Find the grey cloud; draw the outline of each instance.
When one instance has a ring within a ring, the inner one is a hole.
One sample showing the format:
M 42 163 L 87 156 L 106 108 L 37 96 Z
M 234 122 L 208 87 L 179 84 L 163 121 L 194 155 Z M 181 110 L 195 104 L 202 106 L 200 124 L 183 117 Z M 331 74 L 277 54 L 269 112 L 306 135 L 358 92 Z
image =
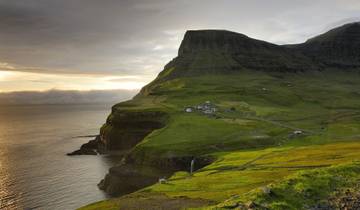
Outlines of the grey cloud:
M 0 6 L 0 26 L 5 33 L 17 32 L 21 31 L 34 30 L 38 29 L 42 27 L 49 26 L 48 23 L 49 23 L 45 15 L 41 11 L 26 7 L 22 6 L 13 5 L 1 3 Z
M 58 69 L 62 69 L 69 73 L 77 73 L 96 74 L 100 72 L 107 75 L 145 75 L 154 77 L 171 58 L 176 56 L 178 47 L 186 29 L 200 29 L 217 28 L 237 31 L 259 39 L 263 39 L 281 44 L 288 43 L 300 42 L 320 32 L 330 24 L 337 25 L 336 21 L 342 20 L 351 21 L 353 17 L 357 17 L 360 11 L 359 6 L 350 6 L 354 1 L 325 0 L 313 1 L 293 0 L 273 0 L 264 2 L 259 0 L 196 0 L 192 1 L 180 0 L 169 1 L 165 0 L 67 0 L 0 0 L 0 62 L 5 62 L 17 64 L 21 66 L 32 66 L 50 73 L 58 73 Z

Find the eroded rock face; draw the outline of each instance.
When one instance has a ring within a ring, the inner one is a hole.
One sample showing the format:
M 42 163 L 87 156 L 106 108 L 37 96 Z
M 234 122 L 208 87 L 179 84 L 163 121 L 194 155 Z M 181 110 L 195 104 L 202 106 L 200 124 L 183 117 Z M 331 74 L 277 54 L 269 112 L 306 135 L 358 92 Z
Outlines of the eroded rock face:
M 136 191 L 159 181 L 159 178 L 168 178 L 176 171 L 190 171 L 191 160 L 195 160 L 193 169 L 195 171 L 211 163 L 214 159 L 210 157 L 196 157 L 190 156 L 182 157 L 164 158 L 158 157 L 157 159 L 146 157 L 152 161 L 144 160 L 137 156 L 136 159 L 132 159 L 131 153 L 123 159 L 123 163 L 110 169 L 108 173 L 105 177 L 98 185 L 99 188 L 110 195 L 122 195 Z
M 117 151 L 117 153 L 125 154 L 154 130 L 159 129 L 165 126 L 169 116 L 167 113 L 159 111 L 131 111 L 119 109 L 114 106 L 112 112 L 105 123 L 100 130 L 100 134 L 94 139 L 82 145 L 81 148 L 66 155 L 93 155 L 109 153 L 112 151 Z
M 114 108 L 111 114 L 108 118 L 106 124 L 101 128 L 100 135 L 100 140 L 107 150 L 127 150 L 132 148 L 154 130 L 159 129 L 165 126 L 168 118 L 168 114 L 164 112 L 158 111 L 126 111 L 119 109 Z
M 111 195 L 115 196 L 122 195 L 133 192 L 140 189 L 153 184 L 157 182 L 160 177 L 165 177 L 170 175 L 172 171 L 162 170 L 153 167 L 125 164 L 119 166 L 111 168 L 108 173 L 105 177 L 98 185 L 98 187 L 106 192 Z
M 167 156 L 158 156 L 150 155 L 145 153 L 141 154 L 137 151 L 133 151 L 133 152 L 128 154 L 124 159 L 126 163 L 136 165 L 146 165 L 171 171 L 190 171 L 191 160 L 194 160 L 194 169 L 195 171 L 204 167 L 208 165 L 215 160 L 210 156 L 201 156 L 197 157 L 193 156 L 171 156 L 173 157 Z

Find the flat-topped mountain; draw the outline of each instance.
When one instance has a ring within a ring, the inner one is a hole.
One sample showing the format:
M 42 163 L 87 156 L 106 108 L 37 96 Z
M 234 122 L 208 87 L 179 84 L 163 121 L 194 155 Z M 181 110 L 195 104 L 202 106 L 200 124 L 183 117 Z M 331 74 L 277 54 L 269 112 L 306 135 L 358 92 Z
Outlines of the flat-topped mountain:
M 192 76 L 202 74 L 216 74 L 229 73 L 242 70 L 249 69 L 269 71 L 288 71 L 293 72 L 309 70 L 315 70 L 314 65 L 310 59 L 298 52 L 288 48 L 252 38 L 242 34 L 223 30 L 200 30 L 196 31 L 192 30 L 186 32 L 179 49 L 178 56 L 165 67 L 165 71 L 166 77 L 172 78 L 180 76 Z
M 155 80 L 144 88 L 141 93 L 146 94 L 153 92 L 156 86 L 165 81 L 181 77 L 187 77 L 212 74 L 229 74 L 247 70 L 252 70 L 268 72 L 302 72 L 321 71 L 325 69 L 342 68 L 339 70 L 360 69 L 360 23 L 352 23 L 334 29 L 319 36 L 310 39 L 304 43 L 292 45 L 278 45 L 263 41 L 251 38 L 243 34 L 224 30 L 191 30 L 186 32 L 178 52 L 178 56 L 166 65 L 164 69 Z
M 112 168 L 98 186 L 109 194 L 122 195 L 135 191 L 131 194 L 88 206 L 84 210 L 111 209 L 146 209 L 150 206 L 156 206 L 160 209 L 184 209 L 188 208 L 221 209 L 318 209 L 319 201 L 331 209 L 338 209 L 331 196 L 346 190 L 352 192 L 359 189 L 356 184 L 360 178 L 360 163 L 352 164 L 352 160 L 360 160 L 359 122 L 360 112 L 360 79 L 358 23 L 343 26 L 298 45 L 278 45 L 254 39 L 238 33 L 220 30 L 187 31 L 180 47 L 178 56 L 169 63 L 153 82 L 143 88 L 137 96 L 131 100 L 114 105 L 110 114 L 95 140 L 85 145 L 83 149 L 96 149 L 123 155 L 121 165 Z
M 185 34 L 182 42 L 180 46 L 178 55 L 180 56 L 188 54 L 194 54 L 203 52 L 208 51 L 221 53 L 234 54 L 243 54 L 247 52 L 245 51 L 252 52 L 258 50 L 268 49 L 269 50 L 277 50 L 280 48 L 273 44 L 263 41 L 253 39 L 243 34 L 238 33 L 224 30 L 188 30 Z

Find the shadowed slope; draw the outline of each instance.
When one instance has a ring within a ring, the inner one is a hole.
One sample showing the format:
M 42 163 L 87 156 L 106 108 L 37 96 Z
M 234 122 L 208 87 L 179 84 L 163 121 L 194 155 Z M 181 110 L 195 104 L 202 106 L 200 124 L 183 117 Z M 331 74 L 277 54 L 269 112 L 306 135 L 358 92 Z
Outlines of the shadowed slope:
M 360 22 L 347 24 L 342 26 L 331 30 L 325 33 L 310 39 L 302 44 L 291 46 L 295 49 L 297 49 L 306 55 L 312 58 L 321 62 L 327 66 L 333 67 L 350 68 L 360 68 Z

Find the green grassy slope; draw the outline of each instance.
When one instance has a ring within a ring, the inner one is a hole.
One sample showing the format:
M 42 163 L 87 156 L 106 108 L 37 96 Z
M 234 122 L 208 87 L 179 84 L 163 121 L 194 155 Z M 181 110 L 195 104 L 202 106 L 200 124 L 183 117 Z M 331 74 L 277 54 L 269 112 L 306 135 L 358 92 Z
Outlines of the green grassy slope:
M 167 184 L 156 184 L 131 195 L 141 204 L 141 198 L 154 198 L 155 203 L 158 195 L 162 195 L 159 202 L 184 196 L 188 198 L 205 200 L 210 207 L 215 203 L 221 207 L 255 199 L 274 207 L 280 202 L 297 209 L 302 200 L 291 187 L 280 183 L 288 176 L 300 176 L 297 182 L 308 183 L 302 179 L 302 175 L 293 175 L 300 171 L 310 171 L 321 167 L 320 175 L 315 175 L 321 180 L 322 174 L 332 173 L 333 168 L 326 171 L 328 167 L 360 160 L 360 78 L 358 73 L 350 72 L 343 73 L 330 71 L 311 73 L 270 73 L 244 70 L 235 74 L 219 75 L 205 75 L 197 77 L 178 78 L 153 85 L 149 95 L 139 95 L 134 100 L 116 105 L 113 110 L 139 111 L 156 110 L 168 113 L 170 117 L 165 127 L 154 131 L 133 149 L 130 155 L 142 164 L 151 163 L 163 158 L 210 155 L 216 158 L 215 162 L 198 171 L 191 177 L 185 172 L 174 173 Z M 273 183 L 280 196 L 289 191 L 292 200 L 255 197 L 250 193 Z M 207 116 L 199 112 L 187 113 L 183 111 L 184 107 L 197 105 L 209 100 L 220 108 L 215 116 Z M 115 209 L 132 199 L 128 197 L 109 200 L 88 206 L 82 209 Z M 330 191 L 325 189 L 313 200 L 306 200 L 309 205 L 328 196 Z M 335 169 L 346 174 L 348 167 L 340 167 Z M 304 131 L 302 135 L 293 135 L 294 130 Z
M 274 146 L 287 144 L 300 145 L 338 141 L 345 139 L 356 139 L 360 128 L 357 120 L 360 116 L 360 95 L 357 91 L 360 87 L 359 78 L 357 74 L 342 75 L 329 72 L 314 74 L 291 74 L 279 76 L 256 72 L 244 72 L 239 74 L 210 76 L 176 79 L 161 84 L 154 88 L 156 94 L 149 96 L 142 96 L 138 101 L 151 96 L 155 102 L 157 97 L 162 98 L 157 105 L 171 114 L 171 120 L 165 128 L 156 131 L 146 137 L 144 141 L 135 148 L 132 154 L 141 153 L 149 154 L 146 158 L 151 158 L 153 153 L 159 156 L 170 152 L 179 156 L 208 154 L 212 152 Z M 185 113 L 182 108 L 199 104 L 208 100 L 217 105 L 219 109 L 215 117 L 208 117 L 201 113 Z M 294 130 L 302 130 L 305 134 L 293 138 L 289 137 Z M 227 111 L 233 107 L 236 111 Z

